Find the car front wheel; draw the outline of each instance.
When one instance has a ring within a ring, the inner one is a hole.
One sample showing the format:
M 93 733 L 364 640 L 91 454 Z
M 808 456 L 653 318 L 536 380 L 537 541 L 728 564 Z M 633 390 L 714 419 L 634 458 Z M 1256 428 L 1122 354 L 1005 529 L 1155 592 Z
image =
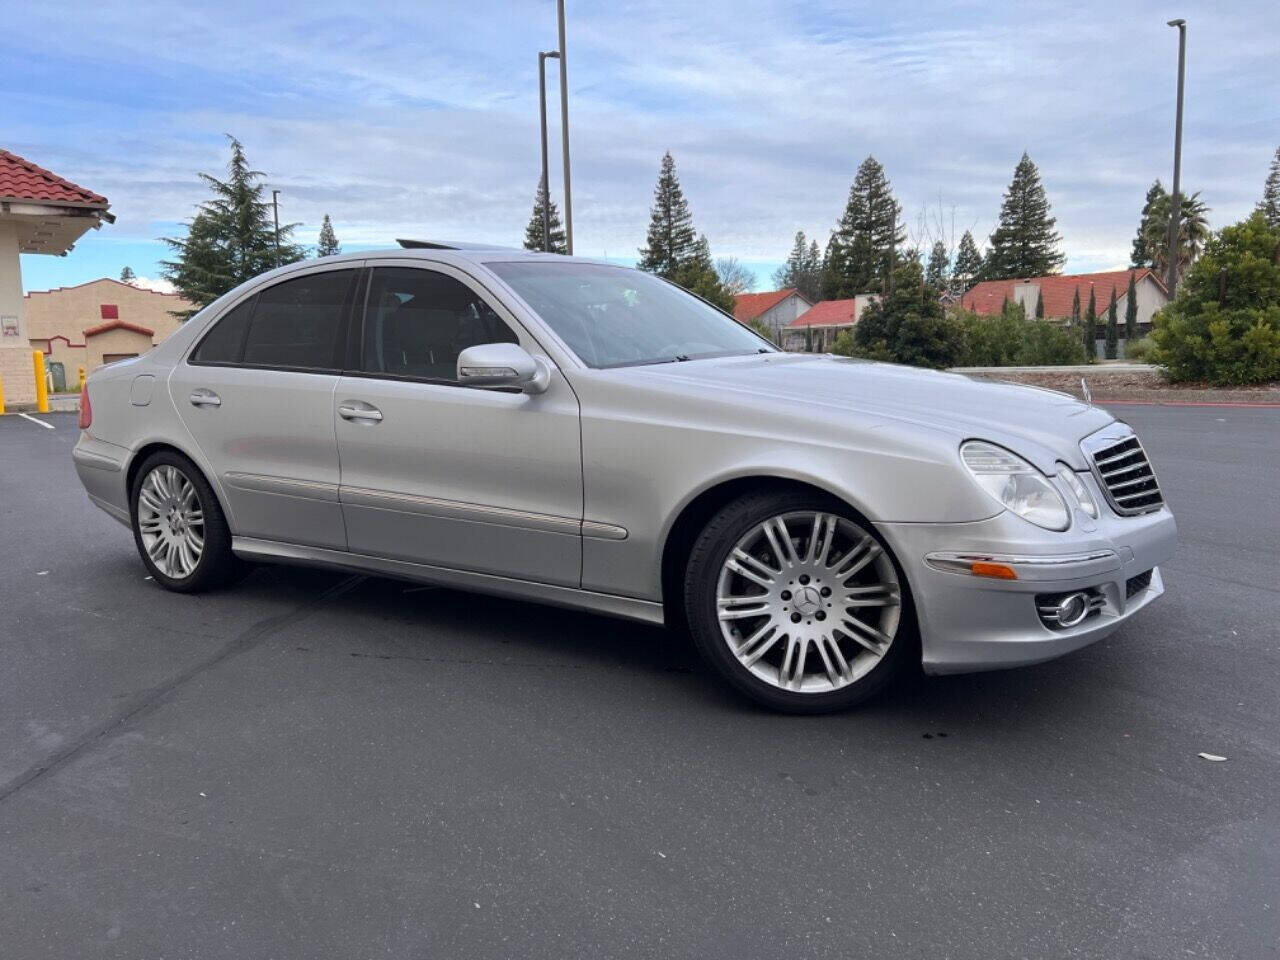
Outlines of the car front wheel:
M 183 592 L 195 592 L 222 584 L 233 570 L 235 561 L 230 549 L 230 533 L 219 504 L 210 486 L 192 462 L 176 452 L 162 451 L 149 456 L 137 472 L 131 492 L 132 523 L 137 547 L 145 565 L 155 581 L 168 589 Z
M 761 704 L 786 712 L 813 713 L 846 709 L 881 689 L 906 660 L 910 605 L 892 555 L 869 526 L 840 503 L 817 494 L 780 492 L 748 495 L 727 505 L 708 523 L 690 553 L 685 594 L 686 615 L 697 647 L 708 663 L 733 686 Z

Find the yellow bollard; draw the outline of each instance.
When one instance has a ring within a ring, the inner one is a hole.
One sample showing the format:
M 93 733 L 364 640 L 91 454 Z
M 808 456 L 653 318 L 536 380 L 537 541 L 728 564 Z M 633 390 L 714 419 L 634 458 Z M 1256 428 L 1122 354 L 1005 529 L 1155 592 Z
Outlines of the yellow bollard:
M 4 415 L 5 413 L 4 393 L 3 386 L 3 378 L 0 376 L 0 415 Z
M 78 380 L 81 393 L 84 391 L 86 382 L 85 367 L 81 364 L 78 368 Z
M 33 358 L 36 392 L 37 413 L 49 413 L 48 390 L 45 368 L 44 355 L 42 351 L 37 350 L 33 352 Z

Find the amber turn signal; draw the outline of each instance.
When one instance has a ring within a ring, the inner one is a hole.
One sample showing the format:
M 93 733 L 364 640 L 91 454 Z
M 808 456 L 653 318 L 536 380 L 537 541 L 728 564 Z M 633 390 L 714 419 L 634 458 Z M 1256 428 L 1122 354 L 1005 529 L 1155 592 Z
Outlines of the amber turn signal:
M 970 571 L 973 575 L 1006 580 L 1014 580 L 1018 579 L 1016 571 L 1007 565 L 988 562 L 975 562 L 970 565 Z

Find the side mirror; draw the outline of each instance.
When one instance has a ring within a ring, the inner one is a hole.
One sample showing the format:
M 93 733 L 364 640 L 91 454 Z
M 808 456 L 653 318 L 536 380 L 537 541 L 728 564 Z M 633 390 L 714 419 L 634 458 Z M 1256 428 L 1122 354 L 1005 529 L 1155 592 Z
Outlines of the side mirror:
M 550 370 L 545 361 L 532 356 L 517 344 L 505 343 L 491 343 L 472 346 L 463 350 L 457 360 L 457 380 L 463 385 L 482 387 L 515 387 L 529 394 L 543 393 L 550 384 Z

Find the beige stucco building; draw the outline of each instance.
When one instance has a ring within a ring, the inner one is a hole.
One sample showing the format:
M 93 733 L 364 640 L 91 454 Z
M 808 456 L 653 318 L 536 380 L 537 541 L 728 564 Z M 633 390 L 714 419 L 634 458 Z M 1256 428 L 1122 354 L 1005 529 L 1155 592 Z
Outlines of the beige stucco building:
M 45 353 L 47 363 L 57 380 L 56 364 L 60 365 L 63 379 L 69 387 L 76 382 L 78 366 L 83 365 L 87 374 L 100 365 L 144 353 L 178 328 L 180 321 L 175 314 L 191 310 L 193 305 L 179 296 L 152 291 L 107 278 L 75 286 L 28 293 L 24 299 L 24 312 L 30 346 Z

